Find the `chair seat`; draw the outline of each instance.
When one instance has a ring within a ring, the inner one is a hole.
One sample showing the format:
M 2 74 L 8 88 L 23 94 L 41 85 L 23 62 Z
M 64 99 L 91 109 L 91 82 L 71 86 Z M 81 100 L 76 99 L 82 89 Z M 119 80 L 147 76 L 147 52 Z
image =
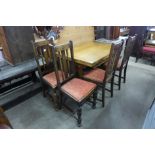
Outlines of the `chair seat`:
M 99 68 L 95 68 L 97 69 L 94 69 L 89 72 L 85 73 L 83 77 L 87 79 L 88 79 L 92 80 L 96 82 L 103 83 L 103 82 L 105 75 L 105 70 Z
M 148 47 L 144 46 L 143 48 L 143 52 L 146 53 L 148 53 L 155 54 L 155 48 L 153 47 Z
M 96 84 L 80 79 L 76 78 L 74 78 L 68 82 L 61 87 L 61 90 L 75 100 L 75 101 L 80 102 L 90 95 L 91 92 L 96 88 Z
M 50 72 L 52 73 L 46 74 L 44 77 L 43 75 L 43 79 L 53 88 L 56 88 L 57 86 L 57 81 L 56 77 L 55 72 Z M 61 83 L 63 80 L 64 73 L 62 71 L 58 71 L 59 76 L 60 80 Z

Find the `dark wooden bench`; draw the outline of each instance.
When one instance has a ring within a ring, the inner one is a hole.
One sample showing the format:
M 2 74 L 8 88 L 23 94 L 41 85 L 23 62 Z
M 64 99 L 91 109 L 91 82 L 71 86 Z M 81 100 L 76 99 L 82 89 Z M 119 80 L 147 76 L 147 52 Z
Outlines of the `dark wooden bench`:
M 15 106 L 20 103 L 31 97 L 40 92 L 42 87 L 41 86 L 40 82 L 38 82 L 38 79 L 36 75 L 37 67 L 36 61 L 33 59 L 26 61 L 13 67 L 14 66 L 8 66 L 1 69 L 0 74 L 0 106 L 5 110 L 7 110 L 14 106 Z M 22 88 L 22 92 L 17 90 L 21 90 Z M 11 92 L 11 97 L 10 95 Z M 26 90 L 25 88 L 26 86 Z
M 36 76 L 35 72 L 37 69 L 37 65 L 34 59 L 33 59 L 26 61 L 15 66 L 8 66 L 4 68 L 1 68 L 0 73 L 0 94 L 4 92 L 22 84 L 29 81 L 30 80 L 36 81 L 34 80 L 36 80 Z M 22 79 L 18 80 L 15 81 L 19 81 L 17 82 L 10 83 L 14 80 L 19 78 L 20 78 Z M 27 78 L 22 78 L 25 76 L 27 76 Z M 11 84 L 6 85 L 4 84 L 9 83 Z

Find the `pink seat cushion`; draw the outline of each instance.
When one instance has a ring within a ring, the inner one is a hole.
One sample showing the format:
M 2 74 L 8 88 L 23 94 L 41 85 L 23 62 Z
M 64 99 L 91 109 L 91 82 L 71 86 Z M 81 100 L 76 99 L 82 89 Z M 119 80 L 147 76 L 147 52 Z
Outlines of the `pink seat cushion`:
M 153 47 L 148 47 L 144 46 L 143 48 L 143 52 L 146 53 L 150 53 L 155 54 L 155 48 Z
M 53 73 L 45 74 L 47 75 L 43 76 L 43 78 L 52 88 L 56 88 L 57 84 L 57 80 L 56 77 L 55 72 L 51 72 Z M 64 73 L 62 71 L 58 71 L 60 82 L 64 81 L 63 80 Z
M 81 79 L 75 78 L 74 78 L 68 82 L 61 87 L 61 90 L 75 100 L 75 101 L 80 102 L 84 99 L 96 88 L 96 84 L 89 82 L 86 81 Z
M 91 71 L 84 74 L 84 78 L 85 78 L 101 83 L 103 83 L 103 81 L 105 77 L 105 70 L 99 69 L 101 68 L 97 68 L 92 70 Z

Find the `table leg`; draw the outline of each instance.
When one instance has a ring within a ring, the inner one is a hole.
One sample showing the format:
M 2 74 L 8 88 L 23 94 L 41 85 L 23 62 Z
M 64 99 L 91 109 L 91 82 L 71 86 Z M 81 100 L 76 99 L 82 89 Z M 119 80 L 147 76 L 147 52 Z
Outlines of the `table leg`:
M 76 67 L 77 75 L 81 77 L 82 75 L 83 77 L 83 68 L 85 67 L 79 64 L 76 64 Z

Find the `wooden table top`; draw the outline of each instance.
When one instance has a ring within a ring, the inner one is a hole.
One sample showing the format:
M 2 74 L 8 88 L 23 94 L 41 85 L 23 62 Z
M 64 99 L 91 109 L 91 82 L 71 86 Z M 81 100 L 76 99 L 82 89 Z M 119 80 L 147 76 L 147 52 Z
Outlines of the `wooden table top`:
M 84 43 L 74 46 L 74 59 L 76 63 L 81 65 L 90 67 L 94 67 L 100 64 L 102 64 L 106 61 L 108 57 L 110 52 L 111 44 L 96 42 L 98 41 L 96 41 L 92 42 Z M 40 42 L 45 41 L 44 39 L 36 39 L 36 42 Z
M 102 63 L 104 63 L 104 61 L 106 61 L 108 57 L 110 52 L 111 44 L 108 44 L 96 42 L 87 42 L 89 43 L 85 43 L 75 46 L 74 49 L 74 56 L 75 62 L 81 65 L 87 66 L 90 67 L 94 67 Z

